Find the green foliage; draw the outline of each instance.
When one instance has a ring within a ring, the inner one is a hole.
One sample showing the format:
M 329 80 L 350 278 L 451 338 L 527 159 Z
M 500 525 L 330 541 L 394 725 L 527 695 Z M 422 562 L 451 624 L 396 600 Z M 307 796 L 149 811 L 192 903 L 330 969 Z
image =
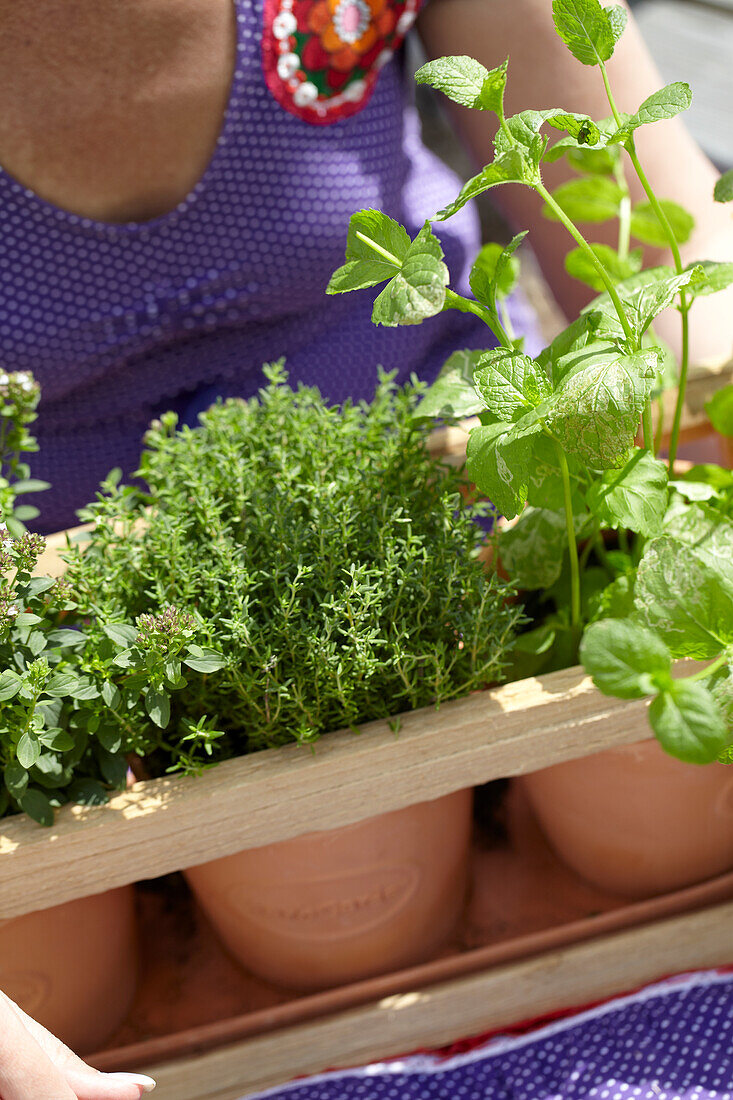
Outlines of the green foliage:
M 416 324 L 440 312 L 444 305 L 448 274 L 440 244 L 426 223 L 414 241 L 410 241 L 405 230 L 392 219 L 377 211 L 365 210 L 352 216 L 347 242 L 346 263 L 334 273 L 327 289 L 328 294 L 342 293 L 374 286 L 387 279 L 387 284 L 375 301 L 372 318 L 375 324 L 391 326 Z
M 586 65 L 596 65 L 611 58 L 617 41 L 625 25 L 624 14 L 617 9 L 604 9 L 598 0 L 553 0 L 552 9 L 556 30 L 576 59 Z
M 442 92 L 449 98 L 463 106 L 503 114 L 503 98 L 507 75 L 507 62 L 490 71 L 472 58 L 463 56 L 442 58 L 427 63 L 416 72 L 415 79 L 418 84 L 427 84 Z
M 485 352 L 466 349 L 462 349 L 453 353 L 445 363 L 437 380 L 417 405 L 416 415 L 425 418 L 438 418 L 446 420 L 459 420 L 473 415 L 483 410 L 483 402 L 473 388 L 473 373 Z
M 46 485 L 29 479 L 21 452 L 37 449 L 28 431 L 38 398 L 38 388 L 30 377 L 15 375 L 10 384 L 0 382 L 0 461 L 12 476 L 4 482 L 2 501 L 8 525 L 0 524 L 0 815 L 24 812 L 42 825 L 52 825 L 55 808 L 69 800 L 94 805 L 106 800 L 108 789 L 125 786 L 128 752 L 134 750 L 151 721 L 163 725 L 170 692 L 185 686 L 180 660 L 192 651 L 188 643 L 196 636 L 192 617 L 171 607 L 126 625 L 89 616 L 74 600 L 68 582 L 33 574 L 45 540 L 22 530 L 14 496 Z
M 716 182 L 714 189 L 714 200 L 721 203 L 729 202 L 733 200 L 733 169 L 728 169 Z
M 642 698 L 670 688 L 672 681 L 672 657 L 666 645 L 650 630 L 632 621 L 617 621 L 610 619 L 592 624 L 586 630 L 581 647 L 581 658 L 585 668 L 592 676 L 597 687 L 606 694 L 626 699 Z
M 714 428 L 722 435 L 726 437 L 733 437 L 733 384 L 729 383 L 718 391 L 705 405 L 705 409 Z
M 664 249 L 669 243 L 664 229 L 661 225 L 655 211 L 649 202 L 638 202 L 632 210 L 630 224 L 631 236 L 645 244 Z M 670 200 L 660 200 L 659 204 L 679 244 L 685 243 L 689 238 L 694 227 L 694 219 L 688 211 Z
M 171 414 L 149 432 L 140 468 L 150 494 L 110 484 L 88 512 L 98 525 L 90 543 L 75 555 L 68 574 L 77 596 L 94 614 L 130 624 L 164 599 L 197 609 L 198 639 L 185 659 L 187 690 L 172 697 L 170 723 L 156 696 L 146 700 L 153 723 L 141 750 L 155 769 L 195 770 L 205 762 L 291 742 L 310 743 L 325 732 L 441 702 L 500 679 L 520 611 L 506 603 L 507 590 L 484 570 L 475 555 L 484 538 L 475 508 L 457 504 L 460 476 L 431 459 L 414 418 L 420 388 L 397 390 L 383 378 L 373 404 L 329 407 L 315 389 L 290 390 L 281 367 L 273 367 L 258 399 L 219 403 L 201 417 L 200 426 L 178 430 Z M 222 652 L 226 665 L 210 664 L 209 646 Z M 201 723 L 226 732 L 213 744 Z
M 642 263 L 642 254 L 640 249 L 629 252 L 623 257 L 611 246 L 601 243 L 589 245 L 596 258 L 615 282 L 627 279 L 640 271 Z M 565 268 L 568 273 L 597 291 L 603 292 L 605 284 L 598 272 L 597 266 L 593 263 L 585 249 L 578 247 L 566 253 Z
M 641 126 L 670 119 L 689 108 L 692 101 L 692 94 L 689 85 L 683 82 L 677 82 L 666 86 L 648 97 L 641 105 L 635 114 L 628 117 L 620 128 L 611 136 L 610 141 L 626 143 L 636 130 Z
M 493 158 L 433 220 L 440 222 L 489 189 L 509 183 L 533 189 L 544 202 L 543 214 L 563 225 L 571 239 L 565 270 L 598 293 L 594 300 L 534 359 L 524 354 L 509 325 L 502 298 L 514 284 L 513 253 L 524 233 L 505 248 L 486 244 L 472 266 L 469 299 L 446 286 L 443 306 L 483 318 L 499 346 L 491 351 L 456 353 L 422 403 L 419 414 L 450 418 L 477 414 L 480 423 L 469 432 L 466 471 L 480 492 L 512 523 L 497 539 L 500 564 L 526 593 L 531 627 L 518 643 L 511 673 L 525 675 L 571 663 L 580 655 L 602 691 L 627 697 L 651 697 L 650 725 L 665 748 L 685 761 L 733 760 L 733 595 L 733 475 L 715 466 L 698 467 L 678 477 L 674 462 L 689 366 L 687 338 L 678 372 L 669 348 L 655 337 L 653 326 L 660 313 L 676 307 L 686 328 L 695 299 L 733 286 L 733 263 L 707 261 L 683 266 L 678 249 L 695 227 L 690 213 L 652 191 L 635 149 L 635 132 L 641 127 L 671 119 L 690 106 L 691 90 L 682 82 L 656 90 L 633 112 L 623 115 L 616 107 L 606 67 L 627 21 L 623 7 L 603 7 L 598 0 L 552 0 L 556 32 L 581 64 L 598 67 L 611 114 L 598 120 L 558 107 L 524 110 L 505 118 L 502 104 L 507 67 L 494 76 L 468 58 L 445 58 L 425 66 L 418 77 L 465 105 L 498 114 Z M 658 460 L 651 411 L 653 401 L 680 378 L 667 464 Z M 733 435 L 733 387 L 726 387 L 707 404 L 709 415 L 720 432 Z M 550 192 L 543 182 L 544 165 L 563 157 L 577 175 Z M 587 242 L 578 225 L 616 223 L 616 244 Z M 686 677 L 671 679 L 672 661 L 680 656 L 713 663 Z M 674 265 L 645 266 L 644 246 L 669 249 Z M 626 171 L 631 166 L 645 192 L 645 200 L 633 205 Z M 715 199 L 729 202 L 733 188 L 729 172 L 717 182 Z M 485 84 L 490 75 L 502 92 L 488 104 Z M 552 129 L 564 134 L 550 145 Z

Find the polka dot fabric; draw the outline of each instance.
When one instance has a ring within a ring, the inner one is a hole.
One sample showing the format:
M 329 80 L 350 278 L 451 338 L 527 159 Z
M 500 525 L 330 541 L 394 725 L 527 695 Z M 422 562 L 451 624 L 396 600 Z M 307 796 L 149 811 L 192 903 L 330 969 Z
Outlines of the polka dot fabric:
M 270 1100 L 733 1100 L 733 975 L 702 974 L 660 985 L 518 1038 L 496 1040 L 470 1053 L 445 1060 L 421 1056 L 344 1073 L 327 1074 L 259 1095 Z
M 464 315 L 445 314 L 417 328 L 377 329 L 369 322 L 373 292 L 327 298 L 325 288 L 332 271 L 342 262 L 348 218 L 357 208 L 376 206 L 402 221 L 412 233 L 456 192 L 456 180 L 421 144 L 417 117 L 406 97 L 402 55 L 398 53 L 381 70 L 373 95 L 358 114 L 326 126 L 314 126 L 288 112 L 268 90 L 262 67 L 263 0 L 237 0 L 237 64 L 218 144 L 203 177 L 177 209 L 146 224 L 105 224 L 55 208 L 0 171 L 0 360 L 5 370 L 31 369 L 43 388 L 38 433 L 41 450 L 33 459 L 34 474 L 53 483 L 41 502 L 44 531 L 74 523 L 74 510 L 93 498 L 97 485 L 112 466 L 135 470 L 145 427 L 153 416 L 175 403 L 186 414 L 186 394 L 196 403 L 198 390 L 250 396 L 261 383 L 261 364 L 285 355 L 292 380 L 316 384 L 333 401 L 373 395 L 377 363 L 406 379 L 413 370 L 429 380 L 454 348 L 489 346 L 487 329 Z M 468 207 L 439 230 L 454 284 L 463 287 L 479 240 L 475 213 Z M 531 324 L 526 305 L 515 303 L 514 323 L 520 332 Z

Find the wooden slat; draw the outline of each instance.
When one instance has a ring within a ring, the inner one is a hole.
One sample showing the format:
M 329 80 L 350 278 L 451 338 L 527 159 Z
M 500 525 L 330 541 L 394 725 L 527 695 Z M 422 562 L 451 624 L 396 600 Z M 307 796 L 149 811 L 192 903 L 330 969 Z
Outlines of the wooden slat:
M 436 1048 L 456 1040 L 553 1011 L 602 999 L 681 970 L 711 967 L 733 962 L 733 901 L 694 914 L 674 918 L 422 990 L 417 990 L 313 1023 L 287 1029 L 175 1063 L 144 1068 L 157 1080 L 156 1100 L 234 1100 L 301 1075 L 383 1059 L 421 1048 Z
M 311 748 L 291 745 L 223 763 L 198 778 L 179 777 L 148 781 L 114 797 L 105 807 L 64 806 L 54 826 L 46 829 L 21 816 L 0 821 L 0 918 L 10 917 L 156 875 L 318 829 L 331 829 L 498 777 L 515 775 L 649 736 L 643 702 L 602 697 L 578 667 L 498 687 L 434 709 L 426 708 L 403 716 L 398 736 L 384 720 L 364 725 L 360 736 L 349 730 L 330 734 Z

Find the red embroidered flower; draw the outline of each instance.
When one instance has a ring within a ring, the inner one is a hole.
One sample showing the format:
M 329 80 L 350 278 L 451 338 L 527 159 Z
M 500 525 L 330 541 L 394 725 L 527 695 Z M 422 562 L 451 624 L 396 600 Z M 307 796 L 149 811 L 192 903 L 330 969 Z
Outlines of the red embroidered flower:
M 414 20 L 422 0 L 265 0 L 265 24 L 263 42 L 263 58 L 266 81 L 275 98 L 292 113 L 315 124 L 329 123 L 353 114 L 367 102 L 382 67 L 388 62 Z
M 314 32 L 319 38 L 310 40 L 308 47 L 313 44 L 322 47 L 317 56 L 320 63 L 312 68 L 331 67 L 340 72 L 349 72 L 361 63 L 363 56 L 393 31 L 397 21 L 395 9 L 389 6 L 386 0 L 316 0 L 308 14 L 308 29 Z M 305 66 L 310 67 L 304 50 L 303 58 Z

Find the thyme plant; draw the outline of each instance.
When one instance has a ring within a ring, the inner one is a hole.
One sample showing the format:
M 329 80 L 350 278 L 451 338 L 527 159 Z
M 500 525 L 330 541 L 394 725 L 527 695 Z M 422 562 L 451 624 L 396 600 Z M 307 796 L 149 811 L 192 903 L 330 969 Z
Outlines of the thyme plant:
M 176 416 L 168 413 L 148 434 L 139 472 L 149 491 L 109 483 L 85 515 L 96 523 L 92 540 L 70 563 L 69 577 L 78 600 L 97 617 L 130 621 L 166 600 L 194 609 L 202 622 L 198 669 L 187 674 L 187 690 L 174 696 L 169 726 L 143 747 L 151 770 L 195 770 L 208 761 L 293 742 L 311 743 L 325 732 L 447 700 L 501 679 L 521 611 L 506 600 L 512 590 L 486 574 L 476 555 L 485 535 L 475 520 L 485 509 L 460 503 L 460 475 L 429 457 L 423 432 L 412 422 L 420 389 L 397 390 L 383 377 L 373 403 L 330 408 L 314 388 L 289 389 L 281 364 L 267 368 L 268 382 L 255 400 L 219 402 L 201 417 L 198 427 L 177 429 Z M 226 668 L 207 668 L 208 646 L 221 649 Z
M 697 297 L 719 291 L 733 282 L 733 263 L 682 264 L 680 247 L 694 226 L 690 214 L 654 193 L 636 150 L 635 135 L 641 127 L 673 117 L 690 106 L 689 85 L 674 82 L 654 93 L 631 115 L 618 111 L 606 68 L 626 24 L 625 10 L 590 0 L 552 0 L 555 29 L 577 61 L 596 68 L 607 95 L 610 115 L 598 120 L 557 107 L 525 110 L 508 118 L 503 108 L 508 63 L 489 71 L 470 57 L 445 57 L 424 65 L 415 76 L 463 106 L 495 116 L 494 158 L 411 240 L 403 227 L 382 212 L 364 209 L 350 219 L 345 264 L 333 274 L 328 293 L 343 293 L 387 283 L 374 302 L 373 322 L 386 325 L 418 324 L 449 308 L 475 315 L 485 322 L 498 347 L 452 356 L 419 411 L 444 418 L 478 414 L 468 441 L 467 474 L 514 526 L 500 536 L 499 551 L 504 567 L 525 591 L 537 625 L 520 638 L 516 676 L 573 663 L 579 656 L 601 690 L 624 698 L 650 697 L 649 720 L 664 748 L 683 760 L 700 763 L 727 757 L 733 720 L 733 531 L 730 474 L 717 467 L 700 467 L 676 477 L 675 465 L 689 364 L 689 313 Z M 471 274 L 472 298 L 454 292 L 433 225 L 452 217 L 470 198 L 502 185 L 530 187 L 543 198 L 545 215 L 563 224 L 573 245 L 566 258 L 567 270 L 599 293 L 589 305 L 536 359 L 526 356 L 506 323 L 502 303 L 510 264 L 526 233 L 519 233 L 504 250 L 490 245 L 479 253 Z M 659 458 L 652 417 L 652 401 L 669 382 L 679 385 L 666 464 Z M 680 312 L 682 352 L 678 370 L 653 331 L 654 318 L 673 305 Z M 577 176 L 551 192 L 543 180 L 543 166 L 564 156 Z M 616 219 L 617 247 L 588 240 L 578 225 Z M 642 249 L 630 242 L 669 247 L 674 264 L 644 268 Z M 672 678 L 674 657 L 709 662 L 688 676 Z M 632 206 L 626 172 L 635 172 L 647 198 Z M 719 202 L 733 197 L 733 184 L 724 176 L 715 194 Z

